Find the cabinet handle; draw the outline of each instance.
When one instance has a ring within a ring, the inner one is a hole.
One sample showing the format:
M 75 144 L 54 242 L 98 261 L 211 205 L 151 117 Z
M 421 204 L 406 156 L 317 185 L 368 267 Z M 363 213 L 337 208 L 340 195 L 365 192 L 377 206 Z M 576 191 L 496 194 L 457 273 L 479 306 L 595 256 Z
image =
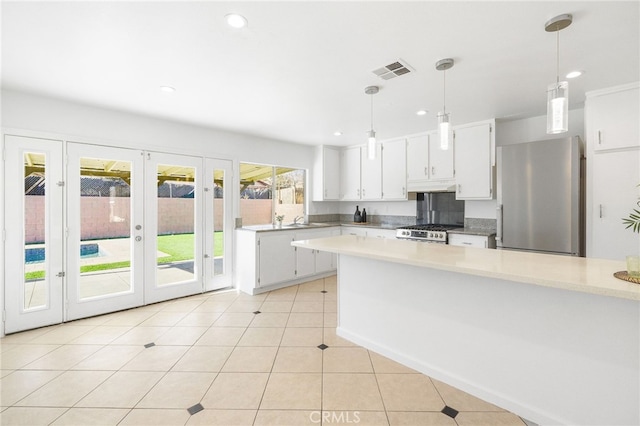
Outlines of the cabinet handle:
M 325 199 L 327 196 L 327 188 L 326 190 L 325 188 L 324 193 Z
M 406 196 L 406 189 L 403 185 L 402 190 L 403 197 L 405 194 Z
M 461 184 L 459 184 L 457 185 L 458 189 L 458 193 L 461 193 Z
M 360 189 L 357 189 L 357 196 L 360 197 Z
M 425 167 L 424 170 L 424 175 L 427 176 L 428 174 L 428 167 Z
M 599 129 L 597 133 L 598 135 L 598 145 L 601 145 L 602 143 L 602 131 L 600 130 Z
M 599 204 L 599 218 L 603 218 L 603 205 L 601 204 Z
M 470 242 L 462 242 L 462 244 L 467 245 L 472 245 L 472 243 Z
M 435 175 L 435 166 L 432 166 L 431 169 L 431 174 L 434 175 Z

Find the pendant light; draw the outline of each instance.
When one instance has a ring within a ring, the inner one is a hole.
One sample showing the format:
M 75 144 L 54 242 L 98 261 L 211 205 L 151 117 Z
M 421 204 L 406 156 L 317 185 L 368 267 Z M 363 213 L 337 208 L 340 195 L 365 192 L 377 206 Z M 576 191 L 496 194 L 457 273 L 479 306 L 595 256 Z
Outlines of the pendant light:
M 568 81 L 559 81 L 559 31 L 569 26 L 572 22 L 572 14 L 563 14 L 555 17 L 548 21 L 545 25 L 545 32 L 557 32 L 557 65 L 556 82 L 549 85 L 547 89 L 547 134 L 553 134 L 563 133 L 568 131 Z
M 371 96 L 371 125 L 370 129 L 367 133 L 368 137 L 367 144 L 367 152 L 369 160 L 374 160 L 376 157 L 376 134 L 373 127 L 373 95 L 379 92 L 379 86 L 369 86 L 365 88 L 365 93 Z
M 443 150 L 448 150 L 450 144 L 453 139 L 453 132 L 450 121 L 450 115 L 446 111 L 446 71 L 454 66 L 454 60 L 450 58 L 446 58 L 438 61 L 435 66 L 438 71 L 443 71 L 443 110 L 438 113 L 438 133 L 440 141 L 440 148 Z

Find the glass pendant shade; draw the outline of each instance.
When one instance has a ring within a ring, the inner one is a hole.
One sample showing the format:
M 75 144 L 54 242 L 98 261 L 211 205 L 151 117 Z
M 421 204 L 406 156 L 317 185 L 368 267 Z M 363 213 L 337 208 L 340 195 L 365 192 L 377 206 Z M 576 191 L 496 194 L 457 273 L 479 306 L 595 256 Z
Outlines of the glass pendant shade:
M 554 134 L 563 133 L 568 131 L 568 82 L 562 81 L 548 85 L 547 96 L 547 134 Z
M 438 115 L 438 134 L 440 142 L 440 148 L 443 150 L 448 150 L 450 144 L 453 139 L 453 131 L 451 126 L 449 113 L 439 112 Z
M 368 133 L 368 138 L 367 149 L 368 159 L 373 161 L 376 157 L 376 142 L 375 131 L 371 129 Z

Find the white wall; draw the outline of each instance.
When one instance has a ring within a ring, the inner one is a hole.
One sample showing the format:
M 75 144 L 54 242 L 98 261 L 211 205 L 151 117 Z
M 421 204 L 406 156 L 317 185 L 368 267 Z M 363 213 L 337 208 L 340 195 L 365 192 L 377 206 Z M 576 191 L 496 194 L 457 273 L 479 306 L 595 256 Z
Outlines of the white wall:
M 497 146 L 520 143 L 533 142 L 531 141 L 554 139 L 562 137 L 579 135 L 584 141 L 584 109 L 569 110 L 569 130 L 566 134 L 558 135 L 550 135 L 546 133 L 546 115 L 531 118 L 505 121 L 501 120 L 497 120 L 495 137 Z

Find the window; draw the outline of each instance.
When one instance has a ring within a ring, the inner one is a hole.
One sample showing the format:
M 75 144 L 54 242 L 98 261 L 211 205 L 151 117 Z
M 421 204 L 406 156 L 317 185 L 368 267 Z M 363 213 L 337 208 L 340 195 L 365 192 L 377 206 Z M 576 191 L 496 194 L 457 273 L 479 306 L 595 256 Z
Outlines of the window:
M 305 213 L 305 170 L 301 169 L 245 163 L 240 163 L 240 213 L 243 225 L 273 224 L 275 214 L 284 215 L 284 223 L 292 223 L 296 217 L 303 217 Z

